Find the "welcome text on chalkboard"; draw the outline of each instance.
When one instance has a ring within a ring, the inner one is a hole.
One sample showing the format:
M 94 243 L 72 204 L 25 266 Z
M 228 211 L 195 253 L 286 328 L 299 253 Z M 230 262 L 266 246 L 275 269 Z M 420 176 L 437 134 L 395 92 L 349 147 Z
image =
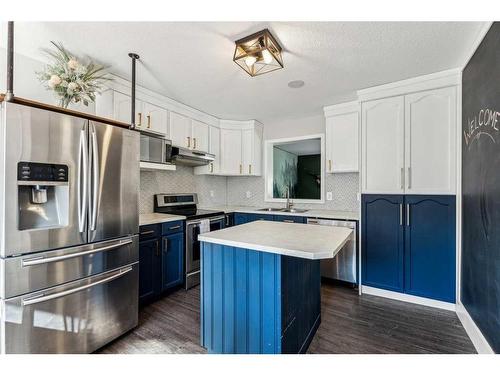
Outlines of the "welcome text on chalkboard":
M 465 143 L 469 149 L 474 141 L 478 139 L 482 135 L 488 135 L 495 144 L 496 142 L 494 135 L 495 134 L 500 131 L 498 124 L 500 116 L 500 112 L 492 109 L 481 109 L 476 116 L 472 118 L 468 118 L 467 127 L 464 131 L 464 135 Z

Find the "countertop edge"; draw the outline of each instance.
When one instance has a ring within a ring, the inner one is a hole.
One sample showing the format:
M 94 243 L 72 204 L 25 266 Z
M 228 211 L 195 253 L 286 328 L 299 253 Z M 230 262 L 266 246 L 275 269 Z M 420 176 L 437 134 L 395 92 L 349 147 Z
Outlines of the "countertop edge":
M 165 223 L 182 220 L 186 220 L 186 216 L 177 215 L 157 214 L 160 215 L 164 215 L 167 217 L 159 217 L 147 219 L 142 219 L 141 221 L 141 214 L 139 217 L 139 226 L 158 224 Z M 151 215 L 149 214 L 144 214 L 147 215 Z

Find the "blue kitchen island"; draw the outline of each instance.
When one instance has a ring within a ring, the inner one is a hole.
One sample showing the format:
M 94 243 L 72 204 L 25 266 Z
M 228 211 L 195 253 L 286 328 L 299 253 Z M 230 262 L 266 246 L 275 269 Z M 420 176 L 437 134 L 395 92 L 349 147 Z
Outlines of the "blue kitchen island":
M 353 233 L 351 229 L 278 222 L 256 221 L 250 223 L 200 235 L 199 239 L 202 243 L 201 266 L 201 344 L 211 353 L 247 353 L 258 354 L 305 353 L 321 321 L 320 272 L 320 259 L 333 258 Z

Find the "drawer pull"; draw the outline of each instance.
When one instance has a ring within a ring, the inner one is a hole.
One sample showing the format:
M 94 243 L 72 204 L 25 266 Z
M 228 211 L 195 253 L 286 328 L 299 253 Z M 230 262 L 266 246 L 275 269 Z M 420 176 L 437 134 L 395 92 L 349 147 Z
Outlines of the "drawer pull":
M 292 220 L 283 220 L 283 222 L 290 223 L 294 223 L 294 221 Z
M 154 234 L 156 232 L 153 230 L 147 230 L 149 231 L 140 232 L 141 237 L 142 236 Z
M 180 229 L 182 227 L 179 225 L 175 226 L 173 226 L 168 229 L 170 230 Z

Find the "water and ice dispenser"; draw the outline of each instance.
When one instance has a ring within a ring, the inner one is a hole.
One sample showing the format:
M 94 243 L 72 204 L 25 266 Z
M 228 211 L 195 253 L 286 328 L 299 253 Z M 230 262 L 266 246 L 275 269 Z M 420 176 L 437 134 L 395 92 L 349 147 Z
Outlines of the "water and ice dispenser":
M 68 166 L 59 164 L 49 164 L 30 162 L 20 162 L 18 165 L 18 173 L 17 183 L 18 187 L 19 223 L 19 230 L 23 230 L 64 227 L 68 224 L 69 197 Z

